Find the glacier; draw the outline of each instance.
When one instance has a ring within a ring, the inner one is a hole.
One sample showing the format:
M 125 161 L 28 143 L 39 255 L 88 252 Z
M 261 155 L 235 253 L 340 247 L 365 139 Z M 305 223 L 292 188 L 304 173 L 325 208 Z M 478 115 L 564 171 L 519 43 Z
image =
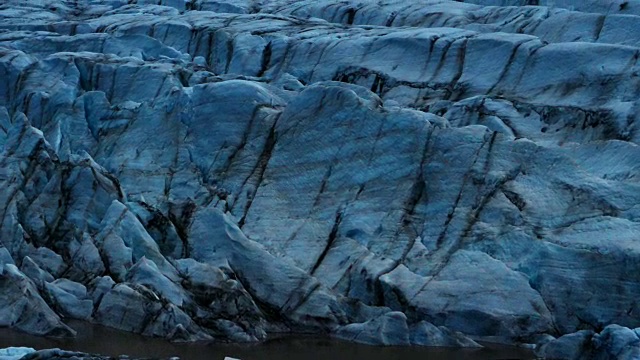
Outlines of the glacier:
M 176 341 L 262 342 L 272 333 L 323 334 L 368 344 L 476 347 L 483 341 L 535 345 L 539 357 L 632 359 L 640 355 L 640 150 L 639 113 L 640 1 L 596 0 L 585 1 L 293 0 L 5 0 L 0 10 L 0 325 L 43 336 L 75 336 L 65 319 L 80 319 L 123 330 Z

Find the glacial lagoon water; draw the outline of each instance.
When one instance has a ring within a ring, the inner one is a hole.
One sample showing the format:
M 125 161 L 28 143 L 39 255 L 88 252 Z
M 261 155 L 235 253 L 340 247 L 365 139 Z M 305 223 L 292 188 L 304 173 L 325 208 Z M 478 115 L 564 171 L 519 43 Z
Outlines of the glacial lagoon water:
M 15 346 L 31 347 L 36 349 L 55 348 L 113 356 L 124 354 L 141 358 L 167 358 L 176 356 L 184 360 L 222 360 L 227 356 L 244 360 L 380 360 L 469 360 L 534 359 L 535 357 L 529 350 L 518 348 L 495 345 L 489 345 L 482 349 L 462 349 L 407 347 L 379 347 L 356 344 L 338 340 L 314 337 L 279 337 L 261 344 L 209 344 L 205 343 L 175 344 L 159 339 L 148 338 L 96 325 L 80 322 L 71 322 L 71 326 L 78 331 L 77 337 L 72 339 L 62 339 L 42 338 L 7 329 L 0 329 L 0 348 Z

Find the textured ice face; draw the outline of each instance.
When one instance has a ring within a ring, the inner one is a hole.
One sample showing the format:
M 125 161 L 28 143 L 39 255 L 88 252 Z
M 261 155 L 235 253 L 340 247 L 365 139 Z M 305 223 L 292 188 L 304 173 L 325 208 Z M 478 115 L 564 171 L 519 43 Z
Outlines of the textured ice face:
M 28 309 L 16 323 L 0 317 L 1 324 L 37 334 L 73 334 L 59 316 L 83 319 L 134 332 L 177 340 L 260 341 L 271 331 L 327 333 L 351 340 L 378 344 L 478 346 L 470 337 L 511 342 L 537 342 L 543 335 L 592 341 L 593 333 L 615 323 L 632 329 L 640 326 L 637 299 L 640 294 L 638 203 L 638 47 L 640 36 L 636 2 L 586 1 L 569 9 L 569 3 L 498 1 L 489 3 L 436 0 L 356 2 L 310 1 L 198 1 L 156 1 L 6 2 L 0 12 L 0 172 L 0 304 L 11 310 Z M 547 351 L 579 343 L 560 338 Z M 605 334 L 597 339 L 608 344 L 619 337 Z M 28 294 L 15 301 L 15 292 Z

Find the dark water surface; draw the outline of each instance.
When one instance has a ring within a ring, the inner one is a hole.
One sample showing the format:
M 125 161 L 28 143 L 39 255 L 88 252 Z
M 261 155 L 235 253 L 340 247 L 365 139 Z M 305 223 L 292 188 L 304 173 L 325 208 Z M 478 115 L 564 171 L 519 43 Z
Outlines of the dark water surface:
M 159 339 L 152 339 L 100 326 L 74 321 L 71 326 L 78 331 L 77 337 L 72 339 L 55 339 L 30 336 L 10 329 L 0 329 L 0 348 L 12 346 L 24 346 L 38 349 L 55 348 L 114 356 L 125 354 L 135 357 L 152 357 L 165 358 L 177 356 L 184 360 L 222 360 L 226 355 L 244 360 L 409 360 L 439 360 L 449 359 L 458 360 L 517 359 L 534 359 L 533 353 L 525 349 L 490 345 L 483 349 L 471 350 L 443 348 L 397 347 L 377 347 L 351 343 L 338 340 L 313 337 L 282 337 L 259 344 L 209 344 L 203 343 L 175 344 Z

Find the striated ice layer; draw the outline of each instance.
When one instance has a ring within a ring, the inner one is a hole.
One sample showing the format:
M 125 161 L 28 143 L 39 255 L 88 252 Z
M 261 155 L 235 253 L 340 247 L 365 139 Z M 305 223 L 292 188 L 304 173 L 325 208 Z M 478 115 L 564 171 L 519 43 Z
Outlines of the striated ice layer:
M 10 1 L 0 4 L 0 264 L 0 324 L 40 335 L 73 336 L 64 319 L 81 319 L 132 332 L 179 341 L 211 340 L 242 342 L 263 341 L 269 332 L 320 333 L 360 342 L 389 345 L 478 346 L 476 340 L 540 344 L 540 356 L 580 356 L 586 346 L 596 354 L 635 354 L 632 332 L 640 326 L 640 159 L 638 123 L 640 25 L 634 1 L 535 2 L 527 1 L 285 1 Z

